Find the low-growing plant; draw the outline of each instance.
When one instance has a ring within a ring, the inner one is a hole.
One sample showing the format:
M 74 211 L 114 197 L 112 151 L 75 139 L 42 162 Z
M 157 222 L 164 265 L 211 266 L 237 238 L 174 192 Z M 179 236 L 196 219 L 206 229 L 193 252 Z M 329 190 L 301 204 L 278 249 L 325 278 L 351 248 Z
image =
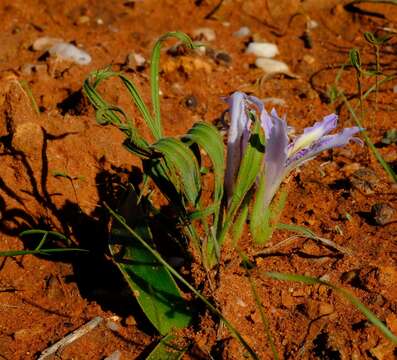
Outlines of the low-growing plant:
M 25 255 L 47 255 L 63 253 L 72 252 L 88 252 L 88 250 L 83 249 L 79 248 L 69 247 L 70 241 L 66 236 L 58 232 L 54 231 L 34 229 L 22 231 L 19 235 L 22 237 L 32 237 L 40 239 L 37 245 L 31 250 L 18 250 L 0 251 L 0 257 L 11 257 Z M 45 247 L 46 243 L 52 239 L 60 240 L 65 243 L 66 247 L 59 247 L 51 248 Z
M 161 120 L 159 86 L 159 62 L 161 45 L 165 39 L 175 37 L 191 49 L 196 46 L 186 34 L 173 32 L 162 36 L 155 44 L 151 58 L 150 78 L 152 111 L 145 103 L 134 83 L 122 73 L 113 71 L 108 68 L 91 73 L 84 83 L 84 91 L 96 110 L 96 117 L 99 124 L 117 126 L 125 135 L 124 147 L 141 159 L 144 182 L 141 187 L 131 187 L 118 212 L 109 209 L 115 220 L 112 226 L 109 247 L 116 263 L 134 293 L 139 304 L 149 320 L 162 335 L 167 335 L 175 328 L 183 328 L 190 324 L 194 313 L 190 303 L 186 301 L 179 287 L 183 286 L 205 303 L 209 310 L 221 319 L 234 337 L 242 344 L 252 358 L 258 358 L 253 350 L 229 321 L 223 316 L 222 312 L 191 285 L 160 255 L 161 239 L 155 238 L 154 218 L 160 221 L 185 253 L 192 252 L 200 259 L 210 284 L 222 259 L 222 248 L 228 243 L 245 259 L 238 245 L 249 219 L 249 231 L 253 240 L 253 246 L 262 247 L 267 244 L 275 230 L 280 227 L 279 219 L 285 204 L 287 193 L 284 189 L 280 192 L 283 182 L 293 170 L 329 148 L 347 145 L 350 141 L 362 143 L 355 135 L 361 131 L 361 127 L 346 128 L 336 134 L 328 134 L 337 127 L 337 116 L 333 114 L 325 116 L 323 120 L 305 129 L 301 135 L 295 136 L 293 128 L 273 110 L 268 114 L 263 104 L 257 97 L 236 92 L 224 99 L 229 107 L 228 111 L 230 122 L 226 149 L 221 135 L 213 125 L 205 122 L 197 122 L 184 134 L 172 137 L 164 135 Z M 123 109 L 106 101 L 99 92 L 99 84 L 110 78 L 117 78 L 124 84 L 151 134 L 151 140 L 142 136 L 141 131 Z M 277 355 L 266 317 L 261 308 L 255 285 L 250 279 L 253 296 L 260 311 L 275 359 Z M 159 207 L 152 199 L 153 188 L 167 200 L 167 208 Z M 203 197 L 204 179 L 212 176 L 213 186 L 209 197 Z M 157 351 L 162 351 L 162 343 Z

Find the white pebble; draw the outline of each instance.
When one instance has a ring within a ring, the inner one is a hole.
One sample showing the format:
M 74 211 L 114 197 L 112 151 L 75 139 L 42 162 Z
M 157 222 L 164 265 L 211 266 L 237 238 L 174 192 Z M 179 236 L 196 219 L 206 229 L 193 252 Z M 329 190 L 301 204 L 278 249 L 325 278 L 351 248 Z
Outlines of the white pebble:
M 291 74 L 290 70 L 287 64 L 281 61 L 265 58 L 257 58 L 255 62 L 255 64 L 258 68 L 263 69 L 265 73 L 270 74 L 282 73 L 285 74 Z
M 72 61 L 80 65 L 88 65 L 91 61 L 91 56 L 86 52 L 69 43 L 63 42 L 59 42 L 52 46 L 49 50 L 49 52 L 51 55 L 59 57 L 60 59 Z
M 52 46 L 55 45 L 55 44 L 63 41 L 62 39 L 50 37 L 44 36 L 46 37 L 41 37 L 35 40 L 32 45 L 32 49 L 36 51 L 40 51 L 47 50 Z
M 59 57 L 60 59 L 72 61 L 78 64 L 82 65 L 86 65 L 91 62 L 91 58 L 89 54 L 75 46 L 71 44 L 66 42 L 59 38 L 47 37 L 40 37 L 33 42 L 32 46 L 33 50 L 38 51 L 49 51 L 50 55 Z
M 216 35 L 214 30 L 210 28 L 202 27 L 204 28 L 199 28 L 194 30 L 193 32 L 193 36 L 196 37 L 202 37 L 207 41 L 213 41 L 216 39 Z
M 393 93 L 397 93 L 397 86 L 396 84 L 393 88 Z
M 194 50 L 198 55 L 203 56 L 206 54 L 206 46 L 202 45 L 201 46 L 199 42 L 194 42 L 195 47 Z
M 309 20 L 307 23 L 307 27 L 309 30 L 317 28 L 319 25 L 317 21 L 313 20 Z
M 137 53 L 132 53 L 132 55 L 134 59 L 137 66 L 143 66 L 145 64 L 146 60 L 141 54 Z
M 237 31 L 232 34 L 236 37 L 245 37 L 250 35 L 251 33 L 251 32 L 250 28 L 249 28 L 245 26 L 243 27 L 242 27 Z
M 236 304 L 242 307 L 247 307 L 247 305 L 241 298 L 237 297 L 236 300 Z
M 277 45 L 271 43 L 259 42 L 250 42 L 246 50 L 246 53 L 251 53 L 257 56 L 257 57 L 268 58 L 272 58 L 278 54 L 279 53 Z
M 115 322 L 111 320 L 107 320 L 106 324 L 107 328 L 108 328 L 113 331 L 119 331 L 120 329 L 120 325 Z

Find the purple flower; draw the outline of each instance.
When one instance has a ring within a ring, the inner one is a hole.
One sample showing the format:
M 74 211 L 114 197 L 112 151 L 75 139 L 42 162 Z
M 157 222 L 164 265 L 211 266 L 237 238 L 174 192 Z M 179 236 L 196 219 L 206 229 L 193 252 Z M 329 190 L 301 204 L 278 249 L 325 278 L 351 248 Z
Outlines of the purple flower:
M 230 125 L 228 134 L 227 149 L 227 155 L 225 177 L 225 189 L 228 200 L 230 199 L 233 193 L 233 189 L 240 165 L 243 156 L 249 140 L 250 134 L 251 120 L 249 114 L 249 110 L 253 111 L 255 105 L 259 105 L 263 108 L 263 104 L 256 98 L 252 96 L 249 96 L 241 92 L 236 92 L 224 100 L 229 104 Z
M 306 128 L 303 133 L 290 141 L 289 136 L 294 129 L 288 126 L 285 119 L 280 118 L 274 108 L 270 114 L 265 110 L 263 103 L 256 97 L 247 95 L 241 92 L 235 92 L 229 97 L 225 99 L 229 106 L 229 112 L 231 120 L 228 136 L 227 149 L 227 163 L 225 175 L 225 188 L 227 199 L 231 198 L 241 162 L 251 134 L 251 128 L 252 122 L 250 114 L 260 121 L 265 134 L 265 149 L 264 164 L 265 188 L 264 203 L 265 207 L 269 206 L 275 194 L 283 181 L 291 171 L 325 150 L 346 145 L 351 140 L 362 144 L 362 140 L 352 136 L 362 130 L 358 127 L 346 128 L 334 135 L 328 134 L 337 127 L 337 115 L 333 114 L 324 117 L 322 121 L 318 122 L 311 127 Z
M 318 122 L 313 126 L 305 129 L 302 135 L 298 136 L 290 142 L 288 136 L 288 129 L 286 121 L 278 116 L 276 111 L 272 109 L 270 116 L 264 109 L 261 115 L 262 126 L 265 132 L 266 143 L 265 158 L 265 189 L 264 203 L 267 208 L 282 182 L 291 171 L 301 165 L 305 162 L 312 159 L 321 152 L 332 148 L 346 145 L 351 140 L 362 144 L 361 140 L 352 136 L 362 130 L 358 127 L 346 128 L 339 133 L 332 135 L 327 134 L 337 127 L 337 115 L 333 114 L 324 117 L 322 121 Z

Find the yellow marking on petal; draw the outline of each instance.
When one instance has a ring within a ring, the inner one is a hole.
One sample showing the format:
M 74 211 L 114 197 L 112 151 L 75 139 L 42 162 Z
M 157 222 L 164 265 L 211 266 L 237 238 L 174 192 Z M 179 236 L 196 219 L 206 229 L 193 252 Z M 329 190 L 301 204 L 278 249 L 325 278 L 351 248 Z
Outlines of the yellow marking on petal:
M 321 128 L 320 128 L 313 130 L 306 134 L 302 134 L 297 140 L 294 144 L 294 146 L 289 150 L 288 155 L 289 156 L 290 156 L 296 153 L 302 149 L 309 147 L 312 143 L 320 139 L 323 134 Z

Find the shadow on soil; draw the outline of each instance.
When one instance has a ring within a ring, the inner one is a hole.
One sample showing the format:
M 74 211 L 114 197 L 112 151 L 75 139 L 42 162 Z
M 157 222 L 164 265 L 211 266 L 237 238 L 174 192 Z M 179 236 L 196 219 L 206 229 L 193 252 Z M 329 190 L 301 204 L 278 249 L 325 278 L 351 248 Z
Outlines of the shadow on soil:
M 73 239 L 73 243 L 65 244 L 57 240 L 50 240 L 46 243 L 45 248 L 55 248 L 68 246 L 77 247 L 88 250 L 89 254 L 69 253 L 57 254 L 46 258 L 51 260 L 64 262 L 72 264 L 75 275 L 65 278 L 65 282 L 76 282 L 82 297 L 90 301 L 95 301 L 106 311 L 111 311 L 124 318 L 131 315 L 137 320 L 138 326 L 141 330 L 150 335 L 155 335 L 155 330 L 145 317 L 131 294 L 129 289 L 118 269 L 111 260 L 108 249 L 108 243 L 110 216 L 102 203 L 108 204 L 112 208 L 116 209 L 122 196 L 125 192 L 125 183 L 121 180 L 128 174 L 128 182 L 137 185 L 142 181 L 142 175 L 138 167 L 131 170 L 114 167 L 109 171 L 104 169 L 106 160 L 101 158 L 98 162 L 99 171 L 96 176 L 96 182 L 99 199 L 94 211 L 88 215 L 83 212 L 78 203 L 67 200 L 60 209 L 53 202 L 52 197 L 61 193 L 50 194 L 47 189 L 47 181 L 49 174 L 46 150 L 49 141 L 54 141 L 73 134 L 66 133 L 61 136 L 55 137 L 44 132 L 44 139 L 41 154 L 41 174 L 35 172 L 28 157 L 24 153 L 13 148 L 10 137 L 4 137 L 0 139 L 3 149 L 0 157 L 11 157 L 23 173 L 27 175 L 30 185 L 30 191 L 14 189 L 0 178 L 0 191 L 4 193 L 4 197 L 0 196 L 0 232 L 7 235 L 18 236 L 22 231 L 30 229 L 55 230 Z M 24 203 L 25 194 L 29 196 L 43 209 L 42 214 L 33 216 Z M 22 238 L 26 250 L 32 250 L 40 240 L 30 236 Z M 18 204 L 14 208 L 7 207 L 6 197 L 11 199 Z M 61 224 L 56 227 L 55 222 Z

